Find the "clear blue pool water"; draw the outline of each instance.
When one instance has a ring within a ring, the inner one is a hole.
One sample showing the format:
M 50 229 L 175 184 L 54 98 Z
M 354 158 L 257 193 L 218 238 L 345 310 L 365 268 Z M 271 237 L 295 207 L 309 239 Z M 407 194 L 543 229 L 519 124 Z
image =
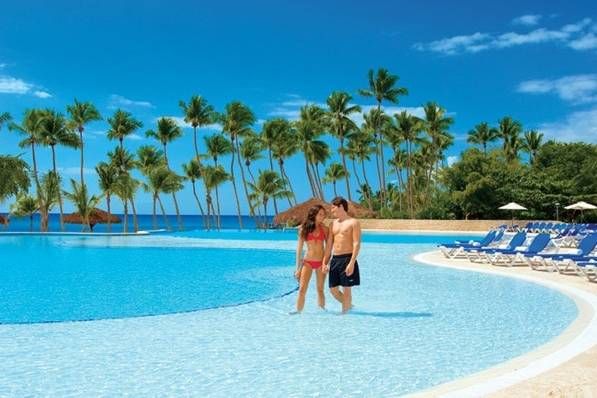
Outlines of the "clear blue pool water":
M 0 236 L 0 292 L 0 396 L 76 396 L 103 395 L 166 396 L 170 395 L 211 396 L 310 396 L 396 396 L 416 391 L 479 371 L 534 349 L 560 334 L 578 314 L 573 301 L 557 292 L 527 282 L 418 264 L 411 256 L 435 248 L 434 243 L 468 237 L 366 234 L 360 259 L 362 286 L 355 289 L 355 313 L 338 317 L 339 307 L 327 294 L 328 312 L 317 310 L 313 288 L 309 290 L 305 314 L 290 316 L 296 296 L 292 275 L 294 232 L 228 232 L 216 233 L 190 232 L 142 237 L 28 237 Z M 341 363 L 350 369 L 349 382 L 345 380 Z M 92 322 L 64 322 L 60 321 L 100 319 Z

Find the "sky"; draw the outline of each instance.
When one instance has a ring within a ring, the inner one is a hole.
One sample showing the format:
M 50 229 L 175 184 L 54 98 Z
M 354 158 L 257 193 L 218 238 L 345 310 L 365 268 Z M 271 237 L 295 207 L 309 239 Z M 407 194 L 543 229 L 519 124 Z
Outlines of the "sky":
M 74 98 L 93 102 L 106 120 L 118 108 L 129 111 L 145 125 L 124 141 L 129 151 L 156 142 L 144 137 L 146 129 L 155 128 L 157 118 L 164 116 L 175 117 L 184 130 L 184 136 L 167 147 L 170 164 L 180 173 L 180 165 L 193 157 L 192 130 L 184 124 L 178 102 L 195 94 L 204 96 L 219 112 L 232 100 L 241 100 L 253 110 L 258 120 L 254 128 L 259 132 L 263 121 L 279 116 L 293 121 L 304 103 L 324 104 L 331 91 L 348 91 L 365 110 L 374 105 L 371 99 L 358 96 L 356 90 L 367 87 L 367 70 L 383 67 L 400 77 L 399 84 L 410 92 L 396 104 L 385 104 L 386 111 L 391 114 L 404 109 L 418 116 L 424 103 L 435 100 L 456 120 L 450 130 L 456 142 L 447 152 L 449 163 L 456 161 L 466 145 L 466 133 L 482 120 L 496 126 L 498 119 L 508 114 L 522 123 L 525 130 L 540 130 L 548 140 L 597 142 L 597 6 L 594 1 L 412 2 L 380 1 L 254 1 L 250 2 L 144 1 L 25 1 L 4 3 L 0 15 L 0 112 L 8 111 L 18 123 L 27 108 L 52 108 L 64 113 Z M 117 145 L 106 138 L 107 122 L 90 123 L 85 133 L 86 179 L 92 192 L 99 192 L 93 166 Z M 286 162 L 299 201 L 310 198 L 310 189 L 304 178 L 304 160 L 300 154 Z M 79 178 L 79 155 L 77 150 L 57 148 L 58 166 L 65 178 Z M 0 154 L 20 154 L 30 162 L 30 151 L 18 148 L 19 135 L 4 128 L 0 133 Z M 196 215 L 197 209 L 189 186 L 179 194 L 181 212 Z M 236 214 L 230 183 L 223 190 L 223 214 Z M 136 202 L 139 213 L 151 213 L 151 197 L 140 191 Z M 51 168 L 50 149 L 37 150 L 41 171 Z M 218 133 L 218 125 L 200 131 L 201 135 Z M 366 167 L 372 181 L 376 170 L 373 162 Z M 268 167 L 264 161 L 256 162 L 255 169 Z M 0 204 L 0 212 L 8 209 L 8 203 Z M 173 204 L 166 200 L 168 211 L 173 212 Z M 332 188 L 327 186 L 326 195 L 331 198 Z M 344 194 L 343 184 L 339 185 L 339 194 Z M 338 143 L 329 141 L 335 150 Z

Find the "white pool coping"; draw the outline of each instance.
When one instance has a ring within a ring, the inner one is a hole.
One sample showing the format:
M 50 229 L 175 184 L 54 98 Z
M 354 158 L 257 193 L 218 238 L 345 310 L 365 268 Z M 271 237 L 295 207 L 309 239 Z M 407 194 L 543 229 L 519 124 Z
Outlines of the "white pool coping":
M 562 334 L 544 345 L 532 351 L 486 370 L 416 393 L 408 395 L 412 397 L 429 396 L 451 398 L 478 397 L 493 393 L 529 379 L 556 367 L 566 362 L 589 349 L 597 344 L 597 295 L 572 286 L 547 280 L 539 276 L 541 273 L 537 272 L 537 276 L 509 273 L 507 268 L 484 269 L 474 268 L 446 259 L 439 259 L 434 256 L 440 252 L 426 252 L 414 256 L 415 260 L 425 264 L 455 269 L 509 277 L 539 284 L 558 291 L 568 296 L 575 301 L 579 312 L 577 317 Z

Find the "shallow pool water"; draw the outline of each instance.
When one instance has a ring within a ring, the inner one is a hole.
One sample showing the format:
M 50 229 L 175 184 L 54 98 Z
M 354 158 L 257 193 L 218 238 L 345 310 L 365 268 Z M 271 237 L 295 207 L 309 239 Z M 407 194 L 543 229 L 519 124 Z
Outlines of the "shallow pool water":
M 211 235 L 209 239 L 184 234 L 162 236 L 103 238 L 58 237 L 54 238 L 0 237 L 0 249 L 3 253 L 1 283 L 4 299 L 0 309 L 4 323 L 38 321 L 42 318 L 120 318 L 87 322 L 71 322 L 0 325 L 0 395 L 29 395 L 68 396 L 110 395 L 275 396 L 396 396 L 419 390 L 482 370 L 538 347 L 561 333 L 578 313 L 573 301 L 560 293 L 526 282 L 507 278 L 422 265 L 412 260 L 412 255 L 435 248 L 433 244 L 405 242 L 386 236 L 381 239 L 369 236 L 360 256 L 362 286 L 354 291 L 355 311 L 347 316 L 338 316 L 340 307 L 327 293 L 327 312 L 317 309 L 313 287 L 309 290 L 305 314 L 288 316 L 294 305 L 296 285 L 292 278 L 294 241 L 287 239 L 256 239 Z M 19 299 L 24 311 L 11 306 L 11 299 Z M 150 313 L 165 315 L 134 318 Z

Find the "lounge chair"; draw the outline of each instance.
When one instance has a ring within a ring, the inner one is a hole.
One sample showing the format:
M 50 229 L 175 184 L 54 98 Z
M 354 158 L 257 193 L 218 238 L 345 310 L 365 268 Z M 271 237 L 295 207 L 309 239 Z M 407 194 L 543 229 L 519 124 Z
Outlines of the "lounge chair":
M 597 245 L 597 233 L 593 233 L 584 237 L 579 243 L 578 248 L 575 252 L 567 253 L 537 253 L 532 257 L 527 260 L 530 267 L 536 270 L 553 271 L 557 271 L 561 273 L 568 273 L 572 270 L 577 273 L 582 273 L 582 271 L 575 266 L 577 261 L 587 261 L 591 259 L 590 253 L 594 250 Z
M 438 245 L 443 254 L 448 258 L 453 258 L 454 254 L 460 249 L 467 247 L 481 247 L 489 245 L 493 241 L 494 241 L 499 231 L 489 231 L 487 235 L 482 239 L 477 241 L 473 240 L 466 242 L 456 241 L 452 244 L 448 244 Z M 500 236 L 503 235 L 503 231 Z
M 513 250 L 497 249 L 494 251 L 486 251 L 489 261 L 492 265 L 504 265 L 510 267 L 516 265 L 528 265 L 525 256 L 531 256 L 543 251 L 550 241 L 550 235 L 547 233 L 540 233 L 534 237 L 528 247 L 522 248 L 517 247 Z
M 498 247 L 484 247 L 472 249 L 463 249 L 466 253 L 468 260 L 474 262 L 489 262 L 489 258 L 488 253 L 494 252 L 497 250 L 495 249 L 513 250 L 524 243 L 526 239 L 526 232 L 517 232 L 507 243 Z

